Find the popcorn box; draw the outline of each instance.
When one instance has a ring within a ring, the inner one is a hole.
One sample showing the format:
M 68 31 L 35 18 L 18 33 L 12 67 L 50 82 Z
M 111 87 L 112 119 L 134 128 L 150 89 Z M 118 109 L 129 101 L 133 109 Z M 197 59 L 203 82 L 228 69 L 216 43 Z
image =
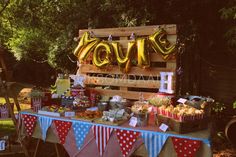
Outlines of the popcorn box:
M 172 114 L 173 115 L 170 111 L 167 111 L 166 113 L 167 117 L 172 118 L 173 118 Z
M 31 107 L 34 112 L 38 112 L 38 109 L 39 111 L 42 107 L 42 97 L 32 97 L 31 100 L 31 104 L 32 106 Z

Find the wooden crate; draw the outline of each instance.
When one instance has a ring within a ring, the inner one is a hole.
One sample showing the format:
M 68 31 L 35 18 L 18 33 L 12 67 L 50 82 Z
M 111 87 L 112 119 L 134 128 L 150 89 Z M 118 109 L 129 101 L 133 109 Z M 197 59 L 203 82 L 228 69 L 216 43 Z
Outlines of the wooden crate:
M 181 134 L 186 133 L 193 132 L 205 129 L 208 127 L 208 122 L 207 118 L 206 118 L 199 120 L 190 121 L 182 122 L 174 120 L 174 119 L 159 115 L 157 115 L 157 121 L 158 125 L 162 124 L 163 123 L 169 126 L 169 130 L 172 131 L 174 131 Z
M 140 92 L 142 92 L 145 99 L 149 97 L 154 93 L 158 92 L 160 85 L 160 72 L 174 72 L 174 75 L 172 84 L 175 90 L 175 85 L 176 57 L 173 55 L 168 61 L 164 60 L 160 54 L 154 52 L 150 52 L 151 66 L 149 69 L 143 69 L 139 67 L 132 66 L 131 71 L 127 74 L 122 73 L 117 65 L 111 65 L 105 69 L 101 69 L 92 64 L 92 62 L 81 63 L 77 74 L 86 74 L 86 79 L 85 83 L 88 89 L 94 89 L 100 93 L 100 94 L 110 96 L 119 95 L 125 98 L 133 100 L 138 100 L 139 98 Z M 126 51 L 130 36 L 133 32 L 137 37 L 145 37 L 154 33 L 157 29 L 162 28 L 168 33 L 167 38 L 171 44 L 175 44 L 177 36 L 176 35 L 176 25 L 159 25 L 157 26 L 128 27 L 122 28 L 116 28 L 94 29 L 85 29 L 79 31 L 79 37 L 81 37 L 84 33 L 88 31 L 93 33 L 95 37 L 103 38 L 103 39 L 107 40 L 109 35 L 113 35 L 112 36 L 113 41 L 118 41 L 121 45 L 125 53 Z M 111 87 L 105 89 L 103 87 Z

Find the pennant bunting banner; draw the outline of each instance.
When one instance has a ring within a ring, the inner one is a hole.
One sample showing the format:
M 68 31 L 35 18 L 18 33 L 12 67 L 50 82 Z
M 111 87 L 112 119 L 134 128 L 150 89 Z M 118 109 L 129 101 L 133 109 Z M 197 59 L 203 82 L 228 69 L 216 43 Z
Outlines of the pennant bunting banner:
M 31 137 L 34 131 L 36 125 L 37 117 L 36 116 L 24 114 L 23 116 L 22 114 L 24 124 L 26 129 L 26 131 L 30 137 Z
M 39 119 L 39 123 L 41 128 L 42 134 L 42 138 L 45 142 L 46 139 L 47 133 L 48 128 L 51 126 L 52 120 L 52 119 L 48 117 L 44 117 L 40 116 Z
M 55 120 L 54 119 L 54 123 L 56 127 L 57 135 L 58 133 L 60 143 L 63 144 L 65 143 L 65 140 L 70 129 L 72 125 L 72 122 L 65 121 Z
M 166 141 L 168 137 L 168 135 L 162 134 L 155 134 L 147 132 L 143 132 L 142 135 L 142 137 L 144 141 L 145 146 L 148 151 L 148 156 L 151 157 L 157 157 L 159 154 Z
M 80 150 L 82 146 L 84 143 L 84 141 L 91 127 L 91 124 L 83 123 L 74 121 L 72 125 L 73 129 L 76 142 L 77 148 Z
M 183 138 L 172 137 L 172 142 L 174 146 L 174 148 L 176 152 L 178 157 L 194 157 L 197 151 L 201 145 L 202 142 L 197 140 L 194 140 Z
M 123 155 L 123 157 L 126 157 L 128 155 L 132 148 L 137 138 L 140 134 L 139 132 L 124 130 L 116 129 L 116 135 L 117 135 L 121 150 L 121 151 Z
M 109 140 L 113 130 L 113 128 L 106 127 L 102 126 L 93 126 L 93 130 L 94 136 L 95 137 L 98 148 L 100 155 L 101 156 L 102 156 L 104 151 L 105 151 L 106 146 Z

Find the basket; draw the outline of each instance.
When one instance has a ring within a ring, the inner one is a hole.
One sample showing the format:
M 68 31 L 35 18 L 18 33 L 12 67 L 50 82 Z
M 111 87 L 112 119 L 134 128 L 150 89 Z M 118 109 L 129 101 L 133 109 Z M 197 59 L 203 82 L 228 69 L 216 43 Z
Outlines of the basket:
M 208 120 L 207 118 L 191 121 L 181 122 L 171 118 L 166 117 L 161 115 L 157 115 L 157 124 L 158 126 L 162 124 L 163 123 L 169 126 L 169 130 L 172 131 L 174 131 L 181 134 L 186 133 L 193 132 L 205 129 L 207 129 L 208 125 Z
M 211 116 L 211 112 L 212 104 L 214 101 L 214 99 L 206 97 L 192 95 L 188 95 L 183 97 L 189 100 L 185 103 L 188 105 L 198 109 L 202 108 L 202 104 L 204 107 L 203 109 L 206 116 L 209 117 Z

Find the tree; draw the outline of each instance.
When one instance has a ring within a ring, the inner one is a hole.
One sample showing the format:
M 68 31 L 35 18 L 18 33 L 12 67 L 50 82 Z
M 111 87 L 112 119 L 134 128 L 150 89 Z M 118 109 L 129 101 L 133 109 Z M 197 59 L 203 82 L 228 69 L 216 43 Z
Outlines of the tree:
M 225 36 L 224 36 L 227 41 L 227 44 L 229 52 L 233 55 L 236 56 L 236 1 L 234 0 L 228 2 L 227 6 L 223 7 L 225 8 L 220 9 L 221 17 L 226 23 L 227 27 L 228 26 L 226 31 Z
M 195 91 L 192 89 L 199 85 L 194 85 L 198 76 L 198 67 L 202 57 L 215 63 L 219 61 L 213 59 L 212 55 L 219 60 L 223 57 L 228 61 L 219 63 L 222 64 L 235 65 L 235 61 L 230 54 L 227 57 L 228 52 L 235 53 L 235 8 L 234 4 L 235 0 L 218 1 L 214 0 L 143 0 L 54 0 L 11 0 L 0 1 L 0 43 L 6 48 L 13 53 L 18 60 L 28 60 L 37 63 L 47 63 L 55 68 L 72 71 L 76 69 L 76 63 L 72 63 L 71 60 L 77 61 L 72 53 L 78 42 L 74 40 L 78 35 L 78 30 L 85 28 L 96 28 L 149 25 L 168 24 L 172 23 L 177 24 L 178 30 L 178 40 L 181 45 L 185 45 L 184 53 L 181 55 L 184 72 L 184 87 L 183 92 L 188 91 Z M 224 23 L 220 17 L 226 19 Z M 223 36 L 227 37 L 227 43 Z M 192 73 L 193 69 L 197 71 Z M 228 50 L 226 49 L 228 44 Z
M 67 56 L 71 53 L 73 49 L 76 44 L 73 39 L 77 34 L 79 26 L 87 28 L 87 10 L 79 6 L 85 6 L 85 2 L 81 1 L 75 1 L 63 0 L 59 1 L 55 0 L 51 1 L 43 0 L 29 1 L 31 0 L 14 0 L 7 3 L 9 3 L 2 13 L 0 27 L 2 31 L 0 35 L 1 43 L 11 51 L 19 61 L 22 59 L 35 61 L 39 63 L 48 62 L 52 66 L 56 68 L 63 69 L 71 69 L 76 67 L 71 63 Z M 7 4 L 1 3 L 2 6 L 6 6 Z

